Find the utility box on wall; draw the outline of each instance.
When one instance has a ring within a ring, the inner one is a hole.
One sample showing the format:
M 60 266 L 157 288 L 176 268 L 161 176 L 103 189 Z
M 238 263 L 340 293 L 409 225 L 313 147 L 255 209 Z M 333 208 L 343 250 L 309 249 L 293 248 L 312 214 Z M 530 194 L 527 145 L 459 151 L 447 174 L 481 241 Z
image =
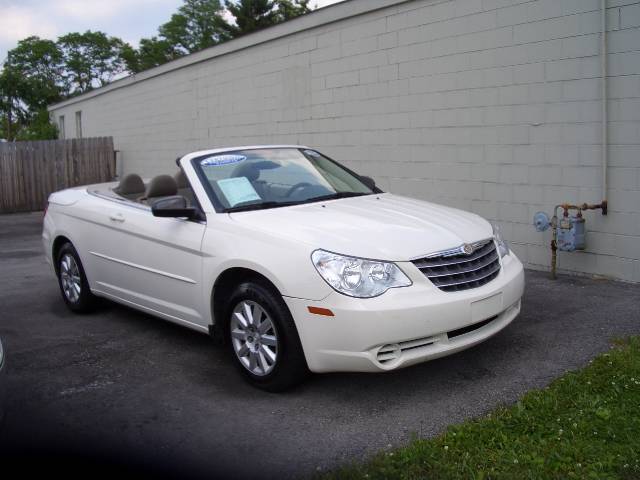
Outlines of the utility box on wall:
M 566 251 L 585 250 L 585 219 L 580 215 L 572 215 L 561 219 L 557 235 L 557 248 L 562 251 Z

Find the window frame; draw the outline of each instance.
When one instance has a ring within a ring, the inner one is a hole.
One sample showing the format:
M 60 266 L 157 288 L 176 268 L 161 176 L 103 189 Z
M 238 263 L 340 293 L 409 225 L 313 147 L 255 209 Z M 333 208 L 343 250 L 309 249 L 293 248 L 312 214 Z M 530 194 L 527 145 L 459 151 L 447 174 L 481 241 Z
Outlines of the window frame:
M 226 211 L 227 209 L 219 200 L 199 163 L 203 159 L 216 155 L 231 154 L 249 150 L 263 150 L 268 149 L 287 150 L 285 149 L 298 150 L 307 160 L 311 161 L 305 153 L 305 150 L 314 151 L 332 163 L 358 179 L 363 177 L 337 161 L 314 149 L 310 148 L 305 148 L 297 146 L 291 147 L 278 147 L 274 148 L 267 146 L 253 148 L 240 148 L 222 151 L 214 154 L 211 153 L 198 156 L 191 159 L 190 162 L 211 203 L 214 208 L 216 213 L 231 213 Z M 381 189 L 376 186 L 373 190 L 373 194 L 377 194 L 384 193 Z
M 75 120 L 76 134 L 76 138 L 83 138 L 82 131 L 82 110 L 79 110 L 75 112 Z
M 65 124 L 65 115 L 60 115 L 58 118 L 58 137 L 61 139 L 66 139 Z

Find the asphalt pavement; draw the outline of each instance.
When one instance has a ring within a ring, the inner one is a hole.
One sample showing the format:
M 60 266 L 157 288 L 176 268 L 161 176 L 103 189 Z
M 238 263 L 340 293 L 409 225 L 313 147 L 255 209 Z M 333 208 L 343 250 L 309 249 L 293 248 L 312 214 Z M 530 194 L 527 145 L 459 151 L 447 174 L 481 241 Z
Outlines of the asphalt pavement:
M 76 315 L 68 311 L 61 298 L 54 275 L 44 259 L 40 240 L 42 213 L 0 215 L 0 333 L 7 356 L 7 383 L 6 418 L 0 430 L 0 475 L 18 465 L 24 473 L 44 466 L 49 473 L 66 472 L 67 478 L 128 473 L 187 478 L 298 478 L 364 458 L 380 450 L 404 445 L 414 436 L 431 437 L 450 425 L 485 413 L 499 405 L 513 402 L 527 390 L 544 386 L 566 371 L 583 366 L 597 354 L 609 348 L 611 338 L 640 333 L 640 289 L 637 285 L 572 277 L 551 281 L 547 273 L 528 271 L 522 315 L 493 339 L 465 352 L 389 374 L 317 374 L 297 389 L 283 394 L 266 394 L 247 385 L 235 370 L 226 351 L 214 344 L 208 337 L 107 301 L 92 315 Z

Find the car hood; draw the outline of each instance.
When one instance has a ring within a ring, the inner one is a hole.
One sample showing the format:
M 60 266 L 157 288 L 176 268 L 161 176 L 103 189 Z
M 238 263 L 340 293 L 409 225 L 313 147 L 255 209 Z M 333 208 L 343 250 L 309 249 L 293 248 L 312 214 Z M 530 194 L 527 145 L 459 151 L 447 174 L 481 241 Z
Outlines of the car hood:
M 403 261 L 492 237 L 492 227 L 487 221 L 475 214 L 419 200 L 384 193 L 294 206 L 235 213 L 229 214 L 233 220 L 254 231 L 260 231 L 273 236 L 306 243 L 311 246 L 342 254 L 382 260 Z

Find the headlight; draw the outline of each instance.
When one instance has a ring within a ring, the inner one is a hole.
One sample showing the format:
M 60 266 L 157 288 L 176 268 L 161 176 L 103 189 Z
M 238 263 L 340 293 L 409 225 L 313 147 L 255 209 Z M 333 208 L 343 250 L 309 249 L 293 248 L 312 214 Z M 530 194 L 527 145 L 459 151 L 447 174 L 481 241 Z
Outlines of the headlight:
M 325 281 L 333 288 L 340 293 L 357 298 L 369 298 L 378 296 L 391 288 L 411 286 L 412 282 L 394 263 L 363 259 L 355 257 L 345 256 L 321 250 L 317 250 L 312 253 L 312 261 L 316 269 Z
M 499 253 L 501 258 L 509 254 L 510 250 L 507 241 L 503 238 L 500 227 L 496 224 L 492 224 L 493 230 L 493 235 L 497 245 Z

